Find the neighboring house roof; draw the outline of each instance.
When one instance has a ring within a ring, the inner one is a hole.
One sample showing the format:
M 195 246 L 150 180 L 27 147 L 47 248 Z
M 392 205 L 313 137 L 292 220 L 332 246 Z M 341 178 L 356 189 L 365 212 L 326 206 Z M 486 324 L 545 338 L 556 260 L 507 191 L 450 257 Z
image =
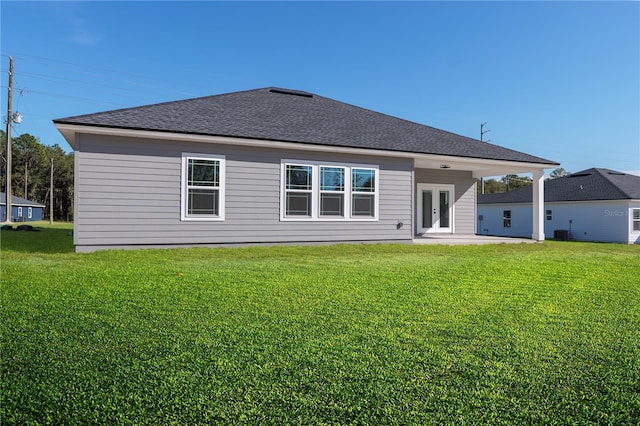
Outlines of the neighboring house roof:
M 38 203 L 19 197 L 12 195 L 11 200 L 12 205 L 18 206 L 35 207 L 45 207 L 45 205 Z M 6 193 L 1 191 L 0 196 L 0 205 L 6 205 Z
M 330 146 L 441 155 L 555 165 L 555 162 L 398 118 L 351 105 L 306 92 L 274 88 L 258 89 L 97 113 L 53 120 L 57 124 L 63 124 L 215 136 L 234 137 Z
M 602 168 L 591 168 L 564 177 L 546 181 L 544 185 L 545 202 L 574 201 L 617 200 L 632 199 L 640 199 L 640 176 L 633 175 Z M 532 203 L 532 186 L 526 186 L 504 193 L 478 195 L 478 204 L 528 203 Z

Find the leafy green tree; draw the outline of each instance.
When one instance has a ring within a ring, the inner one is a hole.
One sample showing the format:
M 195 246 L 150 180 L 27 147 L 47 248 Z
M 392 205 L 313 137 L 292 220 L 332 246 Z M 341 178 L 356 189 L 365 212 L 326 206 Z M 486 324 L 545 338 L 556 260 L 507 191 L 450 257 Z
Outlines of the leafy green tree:
M 73 217 L 73 207 L 74 189 L 73 185 L 74 159 L 73 153 L 66 153 L 61 147 L 57 145 L 47 147 L 47 156 L 49 159 L 49 167 L 46 168 L 46 173 L 50 176 L 51 170 L 51 159 L 53 159 L 53 193 L 51 195 L 48 187 L 46 192 L 45 197 L 47 207 L 53 198 L 53 204 L 54 220 L 72 221 Z M 47 177 L 47 182 L 49 182 L 51 177 Z
M 14 196 L 18 196 L 46 205 L 44 217 L 49 218 L 50 205 L 53 199 L 53 207 L 54 220 L 73 221 L 73 210 L 74 154 L 65 152 L 59 145 L 48 146 L 41 144 L 38 138 L 29 134 L 23 134 L 12 139 L 12 192 Z M 2 173 L 0 179 L 1 191 L 5 191 L 6 173 L 6 132 L 0 130 L 0 152 Z M 53 158 L 53 194 L 50 193 L 51 181 L 51 162 Z
M 506 185 L 502 182 L 492 178 L 490 179 L 484 179 L 484 194 L 501 193 L 506 192 Z M 481 185 L 479 182 L 478 187 L 478 193 L 482 193 Z
M 26 133 L 12 139 L 12 158 L 13 162 L 12 177 L 12 190 L 14 195 L 18 195 L 36 202 L 41 202 L 37 195 L 41 187 L 47 184 L 48 179 L 43 179 L 41 171 L 46 167 L 47 161 L 45 148 L 35 136 Z
M 570 175 L 570 173 L 565 170 L 566 169 L 560 167 L 553 170 L 550 174 L 548 180 L 550 180 L 566 176 Z
M 502 180 L 506 187 L 506 192 L 526 186 L 530 186 L 534 184 L 532 178 L 526 176 L 522 176 L 510 174 L 503 177 Z

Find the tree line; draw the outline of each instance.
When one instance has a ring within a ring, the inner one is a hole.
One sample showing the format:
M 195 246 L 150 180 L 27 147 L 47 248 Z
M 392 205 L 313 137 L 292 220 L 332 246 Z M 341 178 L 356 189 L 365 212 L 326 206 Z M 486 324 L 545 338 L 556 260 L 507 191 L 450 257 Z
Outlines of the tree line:
M 484 185 L 484 194 L 502 193 L 517 189 L 521 187 L 534 185 L 531 177 L 512 174 L 501 177 L 499 180 L 493 178 L 484 180 L 483 182 L 478 182 L 478 194 L 482 193 L 482 185 Z M 559 178 L 570 174 L 562 168 L 555 168 L 550 174 L 547 180 Z
M 30 134 L 26 133 L 16 137 L 12 137 L 12 170 L 11 181 L 12 195 L 45 205 L 44 218 L 49 219 L 51 200 L 53 200 L 53 221 L 73 221 L 73 210 L 74 154 L 65 152 L 59 145 L 48 146 L 41 143 L 38 138 Z M 1 147 L 0 152 L 2 159 L 1 191 L 6 192 L 6 132 L 0 130 Z M 53 161 L 53 194 L 50 193 L 51 173 L 52 159 Z

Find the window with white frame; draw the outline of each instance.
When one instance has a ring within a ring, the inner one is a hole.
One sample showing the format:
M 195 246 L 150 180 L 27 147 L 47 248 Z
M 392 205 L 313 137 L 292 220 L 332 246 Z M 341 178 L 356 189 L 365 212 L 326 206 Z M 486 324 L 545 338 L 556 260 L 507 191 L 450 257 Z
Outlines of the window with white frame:
M 352 173 L 351 189 L 352 189 L 352 207 L 351 212 L 352 216 L 365 217 L 375 217 L 376 186 L 375 169 L 353 168 Z
M 282 168 L 282 177 L 281 190 L 282 194 L 281 215 L 281 220 L 377 220 L 378 208 L 378 194 L 377 183 L 378 167 L 369 165 L 335 164 L 283 160 L 281 164 Z
M 312 217 L 313 175 L 313 170 L 312 166 L 305 165 L 287 164 L 285 167 L 285 205 L 285 216 Z
M 17 216 L 18 218 L 22 218 L 23 216 L 23 208 L 19 206 L 18 208 L 17 206 Z
M 334 167 L 320 166 L 320 204 L 319 217 L 344 217 L 345 193 L 345 167 Z
M 511 210 L 504 210 L 503 213 L 503 227 L 506 228 L 510 228 L 511 226 Z
M 552 210 L 548 209 L 546 211 L 546 219 L 547 221 L 551 221 L 553 216 L 552 214 Z
M 632 230 L 635 232 L 640 232 L 640 208 L 636 208 L 632 209 Z
M 187 221 L 192 220 L 224 220 L 224 190 L 225 168 L 225 157 L 217 155 L 182 153 L 182 166 L 181 181 L 182 185 L 181 202 L 181 220 Z
M 27 216 L 30 220 L 33 216 L 33 212 L 32 207 L 28 207 L 28 213 L 27 211 L 28 216 Z

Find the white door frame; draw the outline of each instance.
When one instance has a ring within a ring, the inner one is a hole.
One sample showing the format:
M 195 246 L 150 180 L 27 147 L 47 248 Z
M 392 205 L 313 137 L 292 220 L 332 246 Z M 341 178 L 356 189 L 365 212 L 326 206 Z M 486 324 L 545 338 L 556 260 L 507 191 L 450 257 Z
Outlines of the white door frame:
M 451 184 L 438 184 L 418 183 L 416 190 L 417 211 L 416 220 L 416 230 L 418 234 L 429 233 L 454 233 L 454 227 L 455 219 L 454 214 L 455 210 L 454 206 L 455 202 L 455 185 Z M 432 190 L 432 220 L 433 226 L 430 228 L 423 228 L 423 202 L 422 195 L 425 190 Z M 449 227 L 440 227 L 440 214 L 439 195 L 440 191 L 449 191 Z

